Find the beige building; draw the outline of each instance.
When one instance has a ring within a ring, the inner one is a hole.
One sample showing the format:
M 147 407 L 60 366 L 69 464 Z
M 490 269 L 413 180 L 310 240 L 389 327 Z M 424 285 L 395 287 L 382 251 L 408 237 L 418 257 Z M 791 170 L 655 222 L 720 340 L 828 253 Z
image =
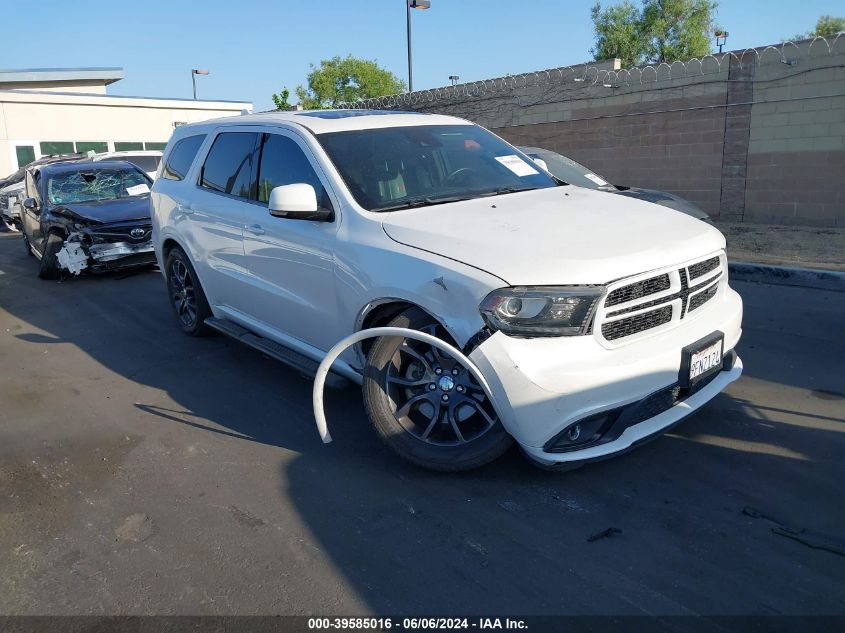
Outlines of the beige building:
M 238 114 L 245 110 L 252 111 L 252 104 L 248 102 L 113 96 L 107 94 L 107 87 L 123 78 L 123 70 L 119 68 L 81 68 L 65 69 L 0 70 L 0 178 L 7 176 L 23 165 L 44 155 L 93 151 L 97 152 L 163 148 L 175 127 L 185 123 Z

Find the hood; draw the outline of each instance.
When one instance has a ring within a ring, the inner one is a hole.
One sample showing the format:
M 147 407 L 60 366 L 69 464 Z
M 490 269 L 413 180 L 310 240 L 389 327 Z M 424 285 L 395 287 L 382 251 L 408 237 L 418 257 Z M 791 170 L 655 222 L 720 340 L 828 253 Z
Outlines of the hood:
M 525 285 L 602 284 L 624 277 L 689 260 L 725 247 L 724 237 L 712 226 L 660 206 L 612 194 L 571 186 L 552 188 L 391 212 L 383 219 L 383 227 L 388 236 L 397 242 L 444 256 L 491 273 L 513 286 Z
M 704 211 L 692 203 L 677 195 L 662 191 L 638 188 L 634 187 L 624 187 L 615 192 L 621 195 L 661 205 L 689 215 L 697 219 L 709 219 L 709 215 Z
M 149 195 L 143 195 L 88 203 L 64 204 L 53 207 L 52 212 L 57 215 L 67 215 L 94 223 L 103 224 L 136 220 L 151 220 L 151 203 Z

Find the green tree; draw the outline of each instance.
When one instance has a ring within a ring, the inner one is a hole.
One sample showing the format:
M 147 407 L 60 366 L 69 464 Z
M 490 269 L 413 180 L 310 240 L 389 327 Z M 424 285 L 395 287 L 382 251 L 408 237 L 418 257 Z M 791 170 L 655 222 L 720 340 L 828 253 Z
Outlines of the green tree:
M 634 66 L 642 62 L 646 48 L 646 39 L 643 32 L 640 11 L 628 0 L 602 10 L 600 3 L 596 3 L 591 10 L 591 16 L 594 26 L 596 39 L 595 46 L 590 50 L 596 60 L 621 58 L 623 67 Z
M 793 39 L 802 39 L 816 37 L 832 37 L 845 30 L 845 17 L 837 17 L 829 15 L 822 15 L 818 19 L 814 30 L 804 33 L 795 35 Z
M 293 106 L 288 102 L 290 92 L 287 87 L 284 87 L 279 94 L 272 94 L 272 99 L 278 111 L 284 111 L 291 110 Z
M 345 58 L 337 56 L 331 59 L 321 61 L 319 67 L 311 66 L 312 70 L 307 77 L 307 87 L 299 86 L 296 90 L 296 94 L 305 109 L 333 108 L 342 103 L 354 102 L 359 99 L 365 99 L 404 92 L 406 88 L 405 83 L 388 70 L 382 68 L 374 61 L 357 58 L 350 55 Z
M 647 63 L 671 62 L 710 54 L 711 35 L 714 31 L 714 15 L 718 4 L 710 0 L 642 0 L 642 5 L 639 9 L 629 0 L 625 0 L 620 4 L 603 9 L 600 3 L 596 3 L 591 12 L 597 42 L 591 51 L 596 60 L 619 57 L 625 67 Z

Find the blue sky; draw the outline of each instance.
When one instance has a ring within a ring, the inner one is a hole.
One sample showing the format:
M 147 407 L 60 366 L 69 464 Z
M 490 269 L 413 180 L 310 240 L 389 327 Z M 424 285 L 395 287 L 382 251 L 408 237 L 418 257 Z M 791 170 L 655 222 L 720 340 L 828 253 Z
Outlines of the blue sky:
M 0 68 L 121 66 L 125 69 L 125 79 L 109 88 L 112 94 L 175 97 L 191 97 L 190 68 L 209 68 L 211 75 L 197 78 L 199 98 L 253 101 L 257 111 L 272 107 L 270 95 L 286 85 L 292 89 L 305 81 L 310 64 L 335 55 L 352 55 L 373 59 L 405 79 L 407 74 L 404 0 L 193 0 L 149 0 L 134 3 L 94 0 L 43 0 L 5 3 L 1 13 L 6 27 L 0 37 Z M 431 10 L 413 12 L 414 84 L 417 89 L 446 85 L 450 74 L 467 81 L 588 61 L 593 37 L 589 13 L 593 0 L 433 0 Z M 728 49 L 765 45 L 810 29 L 821 14 L 845 15 L 842 0 L 722 0 L 717 13 L 718 23 L 730 32 Z

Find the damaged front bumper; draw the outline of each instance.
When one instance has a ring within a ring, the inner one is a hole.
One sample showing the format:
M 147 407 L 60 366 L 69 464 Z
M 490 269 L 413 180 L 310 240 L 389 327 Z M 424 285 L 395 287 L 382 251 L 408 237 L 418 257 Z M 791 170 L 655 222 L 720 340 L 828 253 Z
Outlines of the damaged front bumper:
M 126 242 L 114 242 L 90 244 L 84 233 L 75 233 L 69 236 L 57 254 L 57 260 L 60 267 L 74 275 L 79 275 L 83 270 L 88 269 L 97 272 L 120 269 L 129 267 L 150 265 L 156 263 L 154 248 L 150 240 L 138 243 Z
M 502 423 L 530 458 L 547 467 L 603 458 L 626 450 L 664 432 L 705 404 L 741 375 L 743 363 L 733 351 L 741 335 L 742 303 L 735 291 L 728 289 L 720 301 L 695 320 L 680 327 L 610 350 L 600 345 L 594 336 L 526 339 L 510 337 L 498 332 L 479 345 L 469 356 L 484 375 L 490 387 Z M 678 385 L 682 348 L 716 331 L 724 333 L 724 369 L 696 390 L 679 390 Z M 577 423 L 583 430 L 582 440 L 598 438 L 584 443 L 560 441 Z

